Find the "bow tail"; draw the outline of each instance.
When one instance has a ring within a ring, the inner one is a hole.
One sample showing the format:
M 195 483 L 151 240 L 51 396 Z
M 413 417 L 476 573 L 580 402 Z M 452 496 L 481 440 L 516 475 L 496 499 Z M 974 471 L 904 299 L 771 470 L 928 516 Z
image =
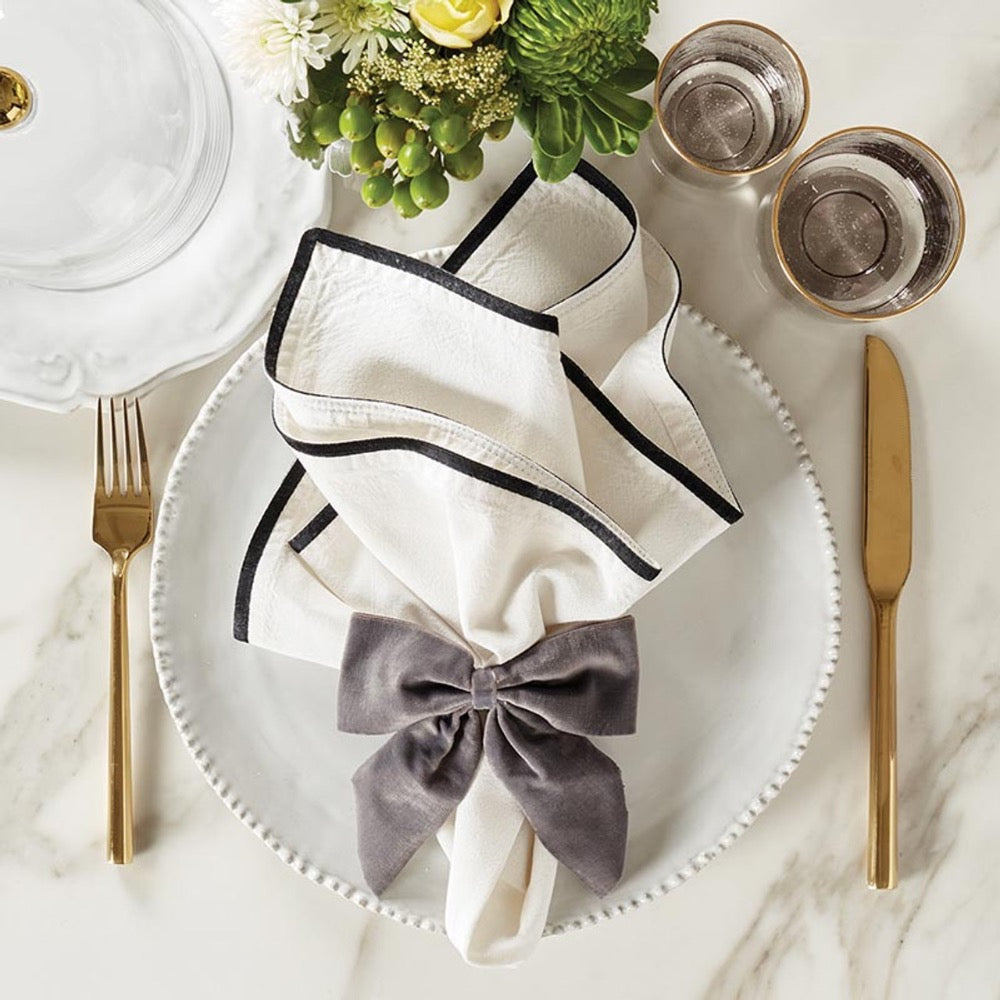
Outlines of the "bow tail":
M 616 886 L 623 872 L 627 837 L 627 810 L 621 773 L 614 761 L 595 747 L 587 738 L 560 731 L 536 714 L 508 705 L 499 705 L 487 718 L 484 741 L 487 760 L 518 802 L 543 845 L 600 897 Z
M 366 882 L 377 895 L 384 892 L 421 845 L 434 835 L 468 791 L 482 755 L 482 726 L 477 713 L 466 711 L 421 720 L 398 732 L 360 766 L 353 777 L 357 818 L 359 858 Z

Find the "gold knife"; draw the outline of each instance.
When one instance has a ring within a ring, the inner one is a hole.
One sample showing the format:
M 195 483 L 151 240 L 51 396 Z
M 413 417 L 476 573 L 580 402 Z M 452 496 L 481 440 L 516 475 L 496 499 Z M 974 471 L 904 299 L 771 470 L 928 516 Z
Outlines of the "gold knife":
M 895 662 L 895 632 L 898 598 L 909 573 L 911 560 L 912 500 L 909 414 L 905 384 L 897 361 L 888 345 L 878 337 L 868 336 L 865 343 L 865 437 L 863 563 L 873 614 L 871 683 L 869 820 L 867 854 L 867 882 L 874 889 L 891 889 L 897 885 L 896 691 Z

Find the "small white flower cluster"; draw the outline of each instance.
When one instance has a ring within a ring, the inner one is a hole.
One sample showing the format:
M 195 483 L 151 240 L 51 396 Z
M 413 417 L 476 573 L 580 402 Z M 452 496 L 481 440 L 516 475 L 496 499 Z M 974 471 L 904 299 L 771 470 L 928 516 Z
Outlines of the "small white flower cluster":
M 268 98 L 276 97 L 287 106 L 308 96 L 308 68 L 320 69 L 337 52 L 346 54 L 344 72 L 351 72 L 363 56 L 374 58 L 391 44 L 399 50 L 403 44 L 402 37 L 411 29 L 405 3 L 394 0 L 302 0 L 296 3 L 277 0 L 219 0 L 215 9 L 225 26 L 224 44 L 229 64 L 255 89 Z

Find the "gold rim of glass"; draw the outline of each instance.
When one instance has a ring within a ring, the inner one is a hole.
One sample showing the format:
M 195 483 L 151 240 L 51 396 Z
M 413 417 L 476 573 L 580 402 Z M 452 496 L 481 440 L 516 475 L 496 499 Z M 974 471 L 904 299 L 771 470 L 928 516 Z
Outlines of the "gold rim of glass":
M 958 183 L 952 171 L 938 153 L 924 142 L 910 134 L 891 127 L 867 125 L 844 128 L 820 138 L 795 158 L 786 169 L 774 194 L 771 211 L 771 234 L 773 246 L 781 269 L 795 290 L 808 301 L 829 314 L 856 322 L 871 322 L 901 315 L 919 306 L 939 291 L 947 281 L 957 265 L 964 243 L 966 227 L 966 217 L 964 203 Z M 958 237 L 950 262 L 939 278 L 923 295 L 899 309 L 882 313 L 852 313 L 828 304 L 807 290 L 794 275 L 782 250 L 778 225 L 779 213 L 785 191 L 794 173 L 801 164 L 827 142 L 845 135 L 860 133 L 879 133 L 908 141 L 930 156 L 941 168 L 955 194 L 958 211 Z
M 33 103 L 32 91 L 24 77 L 12 68 L 0 66 L 0 131 L 12 128 L 23 123 L 30 115 Z M 15 116 L 10 117 L 13 111 Z
M 722 19 L 705 23 L 684 35 L 670 48 L 660 62 L 654 86 L 654 105 L 658 128 L 671 149 L 686 162 L 699 170 L 721 177 L 744 178 L 761 172 L 781 161 L 794 147 L 802 135 L 809 115 L 811 102 L 808 76 L 803 63 L 794 48 L 781 36 L 771 29 L 756 22 L 734 19 Z M 707 29 L 724 26 L 748 27 L 760 31 L 777 41 L 791 56 L 801 77 L 803 86 L 803 112 L 798 127 L 786 146 L 777 154 L 755 167 L 739 170 L 726 170 L 707 165 L 691 157 L 676 144 L 663 123 L 660 107 L 660 91 L 665 67 L 679 47 L 694 36 Z

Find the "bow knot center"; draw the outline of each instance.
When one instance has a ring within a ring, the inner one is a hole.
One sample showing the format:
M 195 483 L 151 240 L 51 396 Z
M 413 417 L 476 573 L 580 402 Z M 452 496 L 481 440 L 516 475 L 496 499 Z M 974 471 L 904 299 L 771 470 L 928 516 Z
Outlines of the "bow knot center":
M 494 668 L 490 667 L 473 669 L 471 680 L 472 708 L 479 710 L 490 710 L 496 706 L 497 696 L 497 683 Z

